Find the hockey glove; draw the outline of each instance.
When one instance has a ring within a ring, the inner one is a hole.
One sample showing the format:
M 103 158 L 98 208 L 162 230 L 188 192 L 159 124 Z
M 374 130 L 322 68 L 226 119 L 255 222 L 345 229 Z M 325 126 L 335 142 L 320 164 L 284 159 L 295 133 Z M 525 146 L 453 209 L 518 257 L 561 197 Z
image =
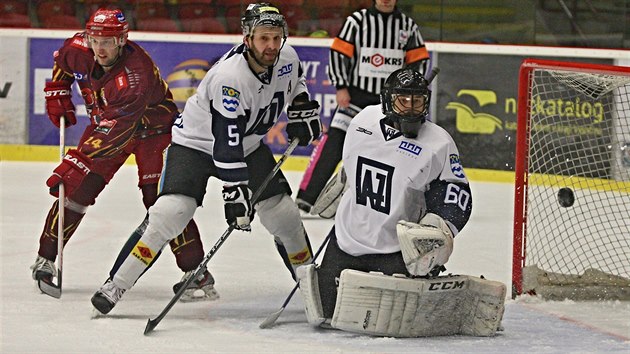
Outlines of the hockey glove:
M 431 213 L 427 213 L 418 224 L 402 220 L 397 223 L 397 234 L 401 249 L 403 259 L 408 270 L 411 275 L 422 276 L 433 275 L 434 268 L 441 268 L 448 260 L 453 250 L 453 233 L 443 219 L 438 215 Z
M 77 123 L 77 120 L 75 114 L 75 107 L 71 100 L 71 94 L 70 83 L 65 81 L 54 81 L 50 82 L 47 82 L 44 89 L 46 102 L 46 110 L 51 121 L 56 127 L 60 127 L 60 118 L 65 117 L 67 127 L 71 126 Z
M 251 231 L 251 227 L 250 224 L 254 217 L 254 210 L 251 204 L 250 197 L 251 193 L 247 185 L 236 185 L 232 186 L 224 186 L 222 195 L 224 202 L 225 217 L 228 224 L 235 224 L 235 229 L 246 231 Z
M 286 131 L 290 141 L 295 138 L 299 138 L 299 146 L 307 146 L 320 136 L 322 129 L 319 113 L 319 104 L 316 100 L 312 100 L 305 103 L 289 106 L 287 110 L 288 122 L 286 127 Z
M 56 197 L 59 197 L 59 184 L 64 183 L 65 191 L 66 196 L 70 195 L 81 183 L 86 175 L 90 172 L 92 161 L 90 158 L 81 152 L 75 149 L 70 149 L 64 157 L 63 161 L 60 164 L 53 172 L 52 176 L 46 181 L 50 194 Z

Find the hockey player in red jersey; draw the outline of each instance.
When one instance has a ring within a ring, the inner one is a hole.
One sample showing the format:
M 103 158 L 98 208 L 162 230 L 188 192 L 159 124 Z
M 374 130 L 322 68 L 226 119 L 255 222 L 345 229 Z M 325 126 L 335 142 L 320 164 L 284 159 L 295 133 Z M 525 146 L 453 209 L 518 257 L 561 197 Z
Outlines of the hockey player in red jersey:
M 68 150 L 63 160 L 46 182 L 52 195 L 58 198 L 59 185 L 63 183 L 65 191 L 64 244 L 72 237 L 90 205 L 94 204 L 97 197 L 130 155 L 134 154 L 138 167 L 139 185 L 144 206 L 148 209 L 156 201 L 163 162 L 163 151 L 171 142 L 171 127 L 178 113 L 170 91 L 150 56 L 137 44 L 128 40 L 128 24 L 121 10 L 98 9 L 86 23 L 86 30 L 66 40 L 61 48 L 54 53 L 53 79 L 45 84 L 46 109 L 50 120 L 59 128 L 62 118 L 68 127 L 77 123 L 74 106 L 71 100 L 71 85 L 76 81 L 83 97 L 91 124 L 85 129 L 76 149 Z M 54 262 L 57 256 L 57 224 L 60 201 L 56 200 L 49 212 L 39 242 L 39 249 L 35 264 L 31 267 L 33 279 L 50 284 L 56 273 Z M 179 267 L 185 272 L 193 271 L 203 258 L 204 253 L 196 223 L 192 219 L 181 234 L 170 243 Z M 214 298 L 218 296 L 213 286 L 214 281 L 208 272 L 204 278 L 192 283 L 198 287 L 203 287 L 206 297 Z

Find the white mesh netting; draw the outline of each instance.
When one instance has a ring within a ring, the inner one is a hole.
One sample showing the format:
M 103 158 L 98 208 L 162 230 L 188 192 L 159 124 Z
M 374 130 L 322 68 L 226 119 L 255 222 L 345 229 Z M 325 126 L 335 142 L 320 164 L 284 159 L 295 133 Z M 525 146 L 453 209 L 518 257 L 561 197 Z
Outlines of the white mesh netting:
M 548 272 L 564 274 L 581 274 L 590 269 L 630 279 L 630 76 L 542 69 L 531 70 L 531 102 L 530 111 L 528 187 L 526 197 L 527 209 L 525 266 L 535 266 Z M 565 186 L 572 190 L 575 200 L 572 206 L 564 207 L 559 204 L 558 191 Z

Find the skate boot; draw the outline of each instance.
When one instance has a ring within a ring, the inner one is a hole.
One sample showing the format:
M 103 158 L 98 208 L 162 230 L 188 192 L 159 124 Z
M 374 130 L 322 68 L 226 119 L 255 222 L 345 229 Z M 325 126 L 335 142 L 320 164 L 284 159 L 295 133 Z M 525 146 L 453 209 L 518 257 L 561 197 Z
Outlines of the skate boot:
M 210 272 L 206 270 L 199 278 L 194 280 L 189 284 L 187 289 L 183 293 L 180 299 L 183 302 L 188 302 L 210 300 L 214 300 L 219 299 L 220 296 L 214 287 L 214 279 Z M 184 274 L 180 282 L 176 283 L 173 287 L 174 294 L 178 292 L 188 278 L 194 274 L 195 270 L 189 271 Z
M 34 264 L 30 268 L 32 271 L 32 275 L 33 279 L 37 281 L 42 280 L 48 283 L 52 283 L 52 278 L 56 276 L 56 268 L 54 262 L 47 259 L 38 255 Z
M 108 279 L 94 295 L 91 299 L 91 302 L 96 309 L 102 314 L 106 314 L 110 312 L 125 292 L 127 290 L 117 287 L 111 279 Z

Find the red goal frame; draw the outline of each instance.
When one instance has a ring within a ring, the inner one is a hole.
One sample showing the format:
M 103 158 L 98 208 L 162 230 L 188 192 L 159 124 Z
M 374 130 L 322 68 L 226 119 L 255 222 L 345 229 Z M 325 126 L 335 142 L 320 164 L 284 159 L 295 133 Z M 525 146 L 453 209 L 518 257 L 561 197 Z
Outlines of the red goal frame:
M 521 65 L 519 72 L 518 87 L 517 122 L 515 166 L 515 171 L 513 241 L 512 285 L 512 297 L 522 294 L 523 289 L 522 276 L 522 270 L 525 265 L 526 254 L 527 208 L 528 173 L 529 163 L 528 159 L 530 119 L 531 96 L 532 72 L 536 70 L 545 69 L 607 74 L 624 75 L 630 76 L 630 67 L 625 67 L 610 65 L 570 62 L 540 59 L 525 59 Z

